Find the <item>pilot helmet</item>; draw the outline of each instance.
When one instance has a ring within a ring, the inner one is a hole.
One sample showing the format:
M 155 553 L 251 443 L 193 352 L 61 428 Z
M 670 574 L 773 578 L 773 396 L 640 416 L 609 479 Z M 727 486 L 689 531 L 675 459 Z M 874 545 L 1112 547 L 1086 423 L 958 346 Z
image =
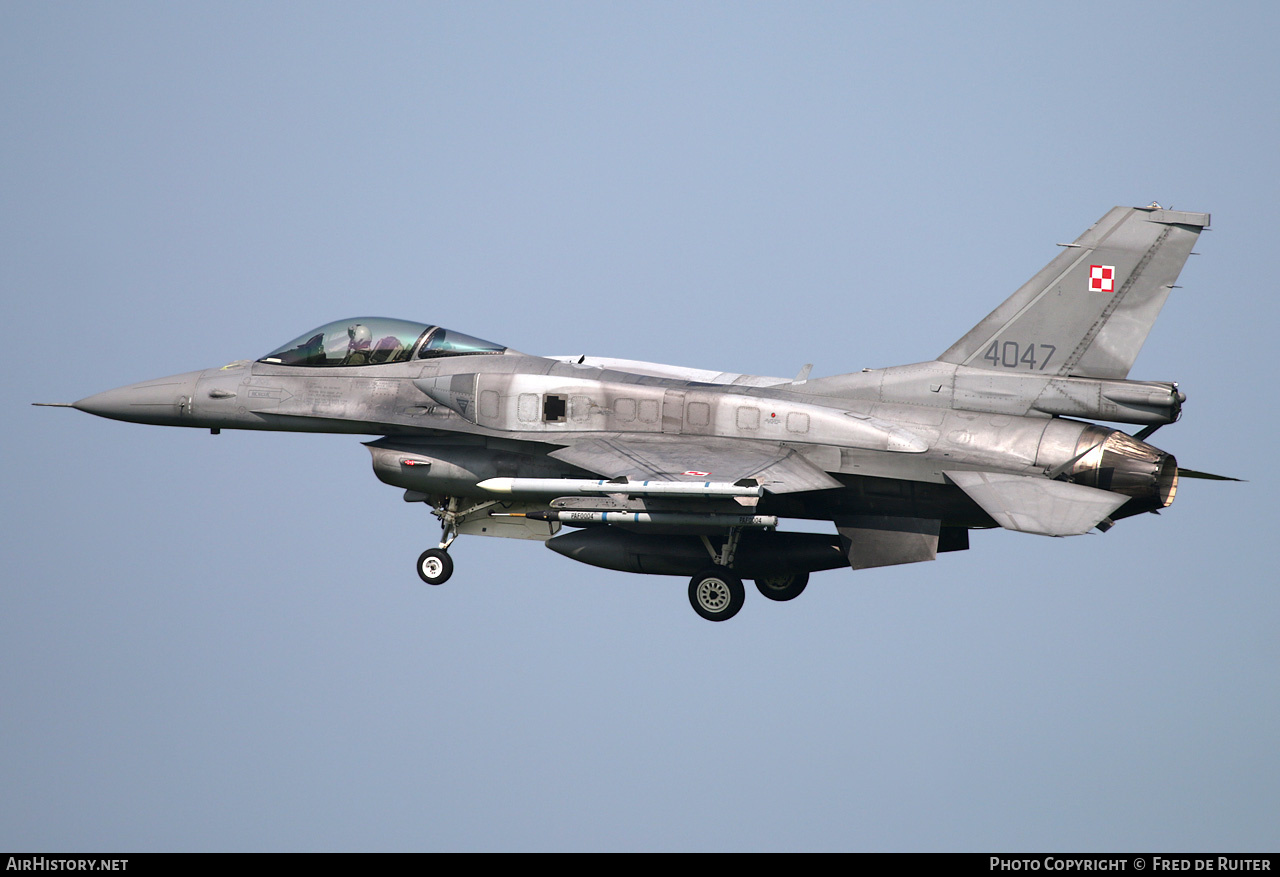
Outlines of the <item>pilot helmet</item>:
M 348 345 L 353 349 L 361 349 L 368 346 L 371 342 L 372 338 L 371 330 L 366 326 L 362 324 L 357 323 L 348 327 L 347 332 L 350 340 Z

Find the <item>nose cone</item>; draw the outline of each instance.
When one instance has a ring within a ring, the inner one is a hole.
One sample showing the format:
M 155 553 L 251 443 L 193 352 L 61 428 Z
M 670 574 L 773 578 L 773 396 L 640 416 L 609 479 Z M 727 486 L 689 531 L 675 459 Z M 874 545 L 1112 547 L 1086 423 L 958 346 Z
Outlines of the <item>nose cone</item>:
M 98 416 L 130 422 L 163 425 L 182 425 L 190 420 L 192 398 L 201 372 L 197 371 L 139 383 L 106 391 L 75 402 L 72 407 Z

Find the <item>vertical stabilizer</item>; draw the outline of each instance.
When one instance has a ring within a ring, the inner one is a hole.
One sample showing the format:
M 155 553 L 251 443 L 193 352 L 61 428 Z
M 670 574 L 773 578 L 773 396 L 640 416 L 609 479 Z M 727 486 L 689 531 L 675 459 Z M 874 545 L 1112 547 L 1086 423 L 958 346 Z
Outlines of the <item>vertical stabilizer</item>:
M 1154 205 L 1144 208 L 1113 208 L 1000 306 L 939 357 L 940 361 L 1006 372 L 1125 379 L 1200 233 L 1209 224 L 1210 214 L 1167 210 Z

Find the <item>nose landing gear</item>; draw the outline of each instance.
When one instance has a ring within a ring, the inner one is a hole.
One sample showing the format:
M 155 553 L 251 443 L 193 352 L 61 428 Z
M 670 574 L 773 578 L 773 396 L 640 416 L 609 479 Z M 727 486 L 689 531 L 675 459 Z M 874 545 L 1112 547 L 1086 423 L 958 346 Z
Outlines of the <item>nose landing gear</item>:
M 419 557 L 417 563 L 417 573 L 424 583 L 435 586 L 443 584 L 451 577 L 454 567 L 452 559 L 448 553 L 448 549 L 457 537 L 459 519 L 462 515 L 476 509 L 472 508 L 459 513 L 459 500 L 455 497 L 443 497 L 439 505 L 432 508 L 432 513 L 440 519 L 442 527 L 441 541 L 437 547 L 425 550 Z M 489 504 L 485 503 L 476 507 L 482 507 Z

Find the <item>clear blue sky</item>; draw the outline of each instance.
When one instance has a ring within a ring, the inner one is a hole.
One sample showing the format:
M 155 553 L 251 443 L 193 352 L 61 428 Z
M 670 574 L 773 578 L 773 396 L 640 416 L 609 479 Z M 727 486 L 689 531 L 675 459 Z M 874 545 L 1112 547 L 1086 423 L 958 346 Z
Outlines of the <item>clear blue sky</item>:
M 1280 600 L 1275 569 L 1276 155 L 1280 137 L 1280 16 L 1274 3 L 676 3 L 226 4 L 8 3 L 0 7 L 0 280 L 10 354 L 2 387 L 4 527 L 0 531 L 0 850 L 1275 850 L 1280 840 Z M 1108 534 L 1057 540 L 993 531 L 933 564 L 817 575 L 801 600 L 779 605 L 754 597 L 730 624 L 706 624 L 688 608 L 684 579 L 630 576 L 573 564 L 533 543 L 463 538 L 446 587 L 421 586 L 412 561 L 438 537 L 433 518 L 372 477 L 368 455 L 352 437 L 208 432 L 129 425 L 27 403 L 74 400 L 114 386 L 260 355 L 317 324 L 361 313 L 435 322 L 534 353 L 618 356 L 761 374 L 828 373 L 932 359 L 1111 206 L 1152 202 L 1214 215 L 1132 376 L 1181 382 L 1189 397 L 1183 420 L 1152 438 L 1187 466 L 1246 477 L 1248 484 L 1185 483 L 1167 513 L 1124 521 Z

